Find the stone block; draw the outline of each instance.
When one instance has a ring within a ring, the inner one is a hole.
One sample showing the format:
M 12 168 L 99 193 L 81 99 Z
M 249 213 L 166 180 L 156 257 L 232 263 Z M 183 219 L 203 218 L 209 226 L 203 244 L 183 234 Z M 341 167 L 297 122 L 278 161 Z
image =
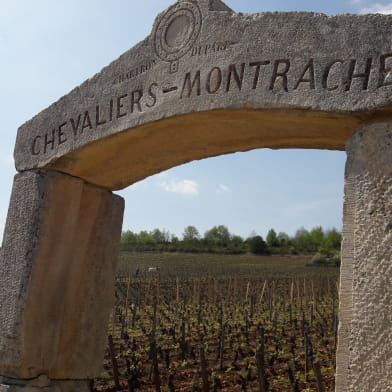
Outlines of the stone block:
M 341 278 L 340 282 L 339 339 L 337 354 L 337 369 L 336 392 L 368 392 L 391 391 L 392 385 L 391 379 L 392 369 L 391 353 L 392 349 L 392 210 L 392 123 L 375 123 L 362 128 L 347 142 L 347 160 L 345 178 L 345 195 Z
M 47 379 L 45 383 L 42 383 L 43 376 L 40 376 L 39 379 L 31 379 L 27 380 L 21 379 L 8 379 L 0 380 L 0 392 L 91 392 L 90 384 L 88 380 L 51 380 Z
M 57 172 L 22 172 L 15 176 L 3 242 L 0 265 L 0 375 L 17 378 L 33 378 L 43 374 L 52 379 L 85 379 L 94 377 L 100 372 L 106 340 L 106 331 L 109 314 L 113 303 L 113 284 L 122 223 L 123 199 L 106 190 L 87 184 L 81 180 Z

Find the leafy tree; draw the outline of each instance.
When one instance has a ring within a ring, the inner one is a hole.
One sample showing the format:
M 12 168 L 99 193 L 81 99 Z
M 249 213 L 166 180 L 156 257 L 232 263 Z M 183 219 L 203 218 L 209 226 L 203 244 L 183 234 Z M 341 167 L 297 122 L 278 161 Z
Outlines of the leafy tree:
M 187 226 L 184 230 L 182 240 L 165 230 L 155 229 L 151 231 L 141 231 L 137 233 L 127 230 L 122 233 L 120 243 L 122 250 L 157 251 L 213 252 L 226 253 L 243 253 L 249 251 L 258 254 L 267 254 L 269 249 L 282 254 L 317 253 L 318 260 L 324 258 L 328 264 L 334 263 L 338 264 L 340 257 L 340 249 L 342 237 L 341 233 L 334 228 L 325 232 L 321 226 L 315 227 L 310 231 L 300 227 L 293 238 L 282 232 L 278 234 L 272 228 L 268 233 L 266 242 L 253 231 L 246 241 L 240 236 L 231 234 L 226 226 L 220 225 L 214 227 L 206 232 L 202 240 L 198 231 L 194 226 Z
M 237 235 L 233 235 L 231 238 L 230 244 L 229 244 L 228 248 L 227 248 L 230 253 L 244 253 L 246 248 L 244 243 L 244 239 L 240 236 Z
M 183 241 L 187 241 L 189 242 L 197 240 L 197 241 L 200 240 L 200 236 L 199 232 L 195 226 L 192 226 L 190 225 L 186 227 L 183 232 Z
M 302 227 L 301 228 L 297 230 L 293 239 L 294 244 L 298 252 L 309 252 L 309 248 L 310 238 L 309 231 Z
M 158 244 L 162 244 L 169 243 L 170 239 L 170 234 L 168 231 L 164 230 L 162 230 L 162 231 L 157 228 L 151 232 L 151 236 L 153 240 L 154 243 Z
M 135 245 L 137 242 L 137 234 L 136 234 L 129 230 L 127 230 L 121 234 L 120 245 L 122 249 L 124 248 L 128 248 L 133 245 Z
M 258 235 L 247 239 L 247 243 L 249 244 L 249 249 L 252 253 L 260 255 L 263 254 L 269 254 L 269 252 L 268 247 L 266 243 L 260 235 Z
M 309 246 L 311 251 L 314 252 L 319 248 L 324 239 L 324 232 L 322 227 L 321 226 L 317 226 L 312 229 L 309 234 Z
M 244 240 L 241 236 L 237 235 L 233 235 L 231 239 L 231 244 L 234 246 L 239 247 L 243 245 L 244 244 Z
M 325 233 L 324 242 L 325 243 L 330 247 L 337 250 L 340 250 L 341 246 L 342 238 L 342 236 L 340 232 L 338 232 L 336 228 L 333 228 Z
M 279 242 L 277 234 L 274 229 L 270 229 L 268 233 L 267 232 L 266 242 L 269 248 L 275 248 L 279 246 Z
M 204 236 L 205 241 L 209 244 L 211 244 L 221 246 L 227 246 L 229 243 L 231 239 L 231 235 L 227 227 L 223 225 L 219 225 L 221 226 L 215 226 L 211 229 L 206 232 Z
M 150 232 L 143 230 L 139 232 L 138 237 L 138 243 L 141 245 L 150 245 L 155 243 L 154 239 L 151 233 L 152 232 Z
M 172 234 L 171 237 L 170 242 L 174 245 L 178 245 L 179 241 L 180 242 L 179 238 L 175 235 Z
M 279 232 L 277 236 L 277 240 L 279 244 L 279 246 L 275 250 L 281 254 L 291 254 L 296 253 L 294 248 L 292 239 L 289 236 L 289 235 L 283 232 Z
M 280 246 L 284 246 L 289 245 L 290 241 L 290 239 L 289 235 L 283 232 L 279 232 L 277 236 L 278 241 Z

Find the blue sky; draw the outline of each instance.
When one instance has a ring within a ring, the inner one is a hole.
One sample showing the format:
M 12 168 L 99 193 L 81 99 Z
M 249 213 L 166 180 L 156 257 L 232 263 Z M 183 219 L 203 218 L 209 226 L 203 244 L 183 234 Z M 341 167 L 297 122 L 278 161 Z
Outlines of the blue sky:
M 226 224 L 232 232 L 247 237 L 253 230 L 264 236 L 270 227 L 292 234 L 301 226 L 308 228 L 318 225 L 341 228 L 345 153 L 328 151 L 284 150 L 275 151 L 264 149 L 243 153 L 237 153 L 183 165 L 149 178 L 130 187 L 119 193 L 127 200 L 123 228 L 136 231 L 160 227 L 180 236 L 185 225 L 194 224 L 201 233 L 215 225 Z M 118 0 L 111 2 L 100 0 L 19 0 L 14 2 L 0 0 L 0 108 L 1 120 L 0 145 L 0 234 L 4 227 L 12 183 L 15 172 L 12 156 L 17 127 L 94 74 L 150 33 L 155 16 L 175 1 L 169 0 L 150 0 L 138 2 L 134 0 Z M 392 13 L 392 2 L 385 1 L 375 2 L 360 0 L 335 0 L 319 2 L 307 0 L 227 0 L 226 4 L 238 12 L 289 11 L 295 10 L 320 12 L 328 14 L 349 13 Z

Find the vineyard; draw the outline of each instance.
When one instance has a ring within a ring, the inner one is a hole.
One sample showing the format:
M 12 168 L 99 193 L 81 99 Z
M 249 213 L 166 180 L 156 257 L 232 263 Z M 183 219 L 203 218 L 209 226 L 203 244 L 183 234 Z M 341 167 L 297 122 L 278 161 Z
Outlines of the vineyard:
M 256 391 L 265 392 L 302 391 L 333 392 L 334 384 L 338 300 L 337 296 L 338 268 L 304 267 L 309 258 L 301 256 L 223 256 L 215 255 L 122 253 L 116 285 L 116 304 L 109 326 L 108 346 L 105 358 L 104 371 L 99 379 L 94 380 L 94 389 L 98 391 L 204 391 Z

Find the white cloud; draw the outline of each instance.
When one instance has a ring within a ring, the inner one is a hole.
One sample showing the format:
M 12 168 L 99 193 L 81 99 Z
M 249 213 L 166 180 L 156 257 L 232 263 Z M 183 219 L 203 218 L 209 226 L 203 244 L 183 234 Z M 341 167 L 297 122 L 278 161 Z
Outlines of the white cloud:
M 159 184 L 160 187 L 167 192 L 180 193 L 178 194 L 189 195 L 198 195 L 199 193 L 199 185 L 196 181 L 185 179 L 183 180 L 179 180 L 161 181 Z
M 220 184 L 217 191 L 219 193 L 226 193 L 231 192 L 231 190 L 227 185 L 221 184 Z
M 376 3 L 372 4 L 368 7 L 364 8 L 360 10 L 360 13 L 364 14 L 371 13 L 390 14 L 392 14 L 392 3 L 385 4 L 385 5 L 379 3 Z
M 158 174 L 157 175 L 158 178 L 165 178 L 169 177 L 169 171 L 163 171 Z

